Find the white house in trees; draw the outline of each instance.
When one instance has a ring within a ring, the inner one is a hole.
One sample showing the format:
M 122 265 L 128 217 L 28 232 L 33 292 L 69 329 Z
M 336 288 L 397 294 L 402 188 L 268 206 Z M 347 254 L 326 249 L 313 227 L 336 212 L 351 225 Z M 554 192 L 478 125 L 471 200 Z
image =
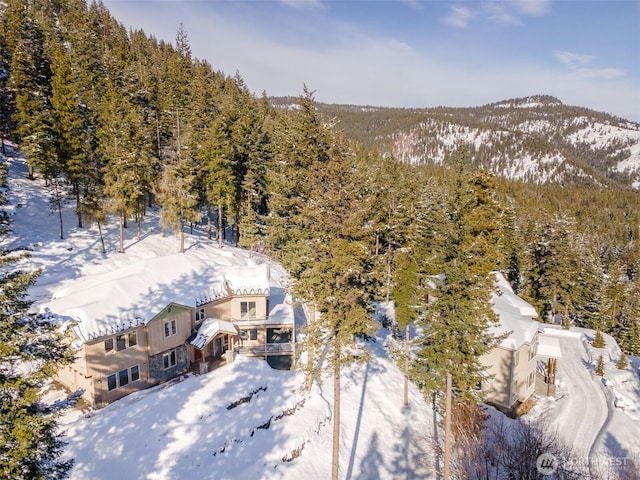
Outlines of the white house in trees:
M 487 402 L 506 410 L 510 410 L 529 399 L 536 390 L 536 381 L 540 382 L 540 376 L 536 376 L 536 368 L 540 358 L 562 358 L 557 338 L 546 336 L 541 332 L 540 325 L 536 320 L 538 315 L 534 307 L 514 293 L 510 285 L 501 273 L 496 273 L 497 283 L 497 290 L 492 296 L 493 308 L 498 317 L 498 322 L 491 326 L 490 331 L 496 336 L 505 336 L 498 346 L 481 358 L 481 362 L 485 365 L 486 380 L 482 382 L 480 387 Z
M 72 281 L 56 291 L 52 299 L 41 307 L 42 312 L 70 321 L 76 360 L 58 373 L 57 380 L 71 391 L 79 391 L 89 404 L 100 407 L 137 390 L 161 383 L 191 370 L 204 372 L 231 359 L 235 353 L 263 358 L 278 368 L 290 366 L 295 344 L 295 324 L 291 299 L 282 288 L 271 286 L 269 264 L 222 268 L 185 254 L 175 254 L 142 260 L 112 272 Z

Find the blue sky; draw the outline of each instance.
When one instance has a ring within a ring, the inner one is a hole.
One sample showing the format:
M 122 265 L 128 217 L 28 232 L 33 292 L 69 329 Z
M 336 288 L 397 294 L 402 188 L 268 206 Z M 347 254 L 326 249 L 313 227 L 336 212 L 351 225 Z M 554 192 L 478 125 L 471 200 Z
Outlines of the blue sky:
M 300 95 L 305 83 L 320 102 L 403 107 L 476 106 L 511 98 L 539 94 L 556 95 L 564 104 L 583 106 L 640 122 L 640 0 L 577 0 L 441 1 L 401 0 L 392 1 L 296 0 L 243 1 L 193 0 L 188 1 L 104 0 L 112 15 L 129 28 L 142 29 L 149 35 L 173 42 L 180 25 L 186 30 L 194 56 L 208 60 L 214 68 L 232 76 L 237 70 L 250 89 L 259 95 L 264 91 L 269 95 Z

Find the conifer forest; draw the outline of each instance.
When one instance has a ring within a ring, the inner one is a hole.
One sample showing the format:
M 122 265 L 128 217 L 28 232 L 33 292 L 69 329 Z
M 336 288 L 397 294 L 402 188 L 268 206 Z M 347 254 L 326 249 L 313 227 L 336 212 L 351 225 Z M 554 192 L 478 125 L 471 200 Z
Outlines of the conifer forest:
M 448 371 L 460 398 L 473 399 L 482 368 L 478 359 L 499 341 L 487 332 L 495 317 L 489 302 L 493 286 L 491 271 L 501 271 L 517 293 L 535 306 L 542 320 L 587 328 L 613 335 L 626 355 L 640 355 L 640 194 L 624 176 L 608 174 L 591 151 L 570 148 L 557 137 L 552 143 L 586 173 L 555 179 L 534 168 L 522 179 L 503 174 L 507 165 L 495 161 L 522 147 L 543 155 L 552 140 L 496 126 L 486 109 L 438 109 L 419 111 L 322 105 L 315 102 L 312 81 L 294 99 L 253 95 L 238 72 L 230 75 L 192 55 L 187 31 L 180 27 L 172 44 L 139 30 L 127 31 L 100 2 L 80 0 L 7 0 L 0 4 L 0 132 L 3 152 L 15 144 L 28 158 L 29 176 L 45 180 L 52 213 L 59 217 L 59 237 L 66 235 L 61 209 L 72 206 L 78 228 L 119 224 L 121 254 L 123 228 L 139 230 L 151 208 L 159 210 L 163 232 L 184 239 L 193 224 L 205 225 L 209 239 L 263 252 L 281 263 L 291 276 L 293 290 L 319 313 L 307 332 L 305 372 L 310 382 L 325 368 L 332 373 L 334 391 L 340 392 L 340 366 L 365 359 L 356 342 L 373 334 L 375 325 L 370 309 L 375 301 L 394 300 L 399 330 L 413 322 L 429 333 L 418 339 L 418 351 L 406 373 L 429 396 L 443 391 Z M 15 253 L 1 252 L 0 402 L 5 420 L 0 427 L 0 444 L 11 444 L 11 462 L 0 454 L 5 474 L 15 478 L 63 478 L 71 465 L 52 461 L 60 445 L 47 418 L 56 412 L 38 412 L 35 399 L 23 410 L 39 420 L 49 446 L 25 447 L 18 404 L 4 411 L 7 399 L 26 389 L 31 391 L 51 372 L 49 363 L 69 361 L 69 352 L 57 346 L 56 334 L 37 322 L 15 326 L 30 306 L 24 295 L 35 275 L 14 269 Z M 444 120 L 499 133 L 499 140 L 473 146 L 461 141 L 443 150 L 434 142 Z M 32 379 L 24 379 L 10 368 L 16 358 L 37 358 L 44 364 Z M 543 96 L 550 109 L 537 111 L 538 116 L 586 116 L 584 109 L 558 106 Z M 29 352 L 21 346 L 29 332 L 37 332 L 44 349 Z M 6 235 L 11 226 L 7 215 L 0 217 L 0 235 Z M 398 147 L 410 138 L 423 154 Z M 603 122 L 622 122 L 603 114 L 587 113 Z M 516 118 L 519 111 L 502 108 L 503 118 Z M 1 162 L 3 186 L 7 188 L 6 168 Z

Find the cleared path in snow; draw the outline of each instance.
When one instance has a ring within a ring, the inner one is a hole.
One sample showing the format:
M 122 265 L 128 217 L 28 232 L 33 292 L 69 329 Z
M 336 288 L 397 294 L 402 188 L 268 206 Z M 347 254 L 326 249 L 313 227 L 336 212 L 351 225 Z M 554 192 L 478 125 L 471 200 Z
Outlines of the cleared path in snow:
M 601 378 L 592 376 L 588 366 L 590 362 L 581 338 L 561 335 L 560 342 L 563 357 L 559 362 L 559 371 L 566 393 L 557 403 L 558 410 L 554 416 L 557 423 L 559 437 L 568 443 L 576 456 L 586 459 L 592 453 L 592 448 L 602 429 L 608 420 L 608 402 L 599 383 Z

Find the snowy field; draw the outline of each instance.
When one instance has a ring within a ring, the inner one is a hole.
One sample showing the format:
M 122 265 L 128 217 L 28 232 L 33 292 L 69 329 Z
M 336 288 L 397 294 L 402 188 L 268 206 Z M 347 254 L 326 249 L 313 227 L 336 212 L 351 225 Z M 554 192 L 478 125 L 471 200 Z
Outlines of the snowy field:
M 330 479 L 332 430 L 331 417 L 332 391 L 330 382 L 303 393 L 300 373 L 273 370 L 262 360 L 238 358 L 234 362 L 202 376 L 189 375 L 157 387 L 133 394 L 98 411 L 71 411 L 62 419 L 68 443 L 65 455 L 76 459 L 72 479 L 234 479 L 255 478 L 278 479 Z M 340 460 L 341 479 L 389 479 L 436 478 L 429 440 L 433 433 L 433 410 L 414 386 L 410 390 L 410 406 L 402 406 L 403 375 L 388 356 L 386 330 L 382 328 L 377 338 L 365 346 L 372 352 L 372 362 L 343 370 Z M 564 357 L 559 363 L 559 383 L 557 399 L 540 398 L 527 416 L 533 419 L 544 416 L 579 454 L 575 462 L 590 458 L 615 459 L 636 456 L 640 450 L 640 359 L 629 357 L 630 368 L 621 372 L 614 367 L 620 352 L 612 337 L 606 336 L 607 349 L 595 350 L 588 344 L 594 333 L 588 330 L 565 331 L 546 326 L 546 332 L 559 336 Z M 75 279 L 112 272 L 145 259 L 177 253 L 180 241 L 174 236 L 162 236 L 158 226 L 157 211 L 150 211 L 143 223 L 139 240 L 134 223 L 126 230 L 125 254 L 118 254 L 118 229 L 114 222 L 103 228 L 108 252 L 103 255 L 96 225 L 78 230 L 71 206 L 64 211 L 65 239 L 59 239 L 58 217 L 50 211 L 41 182 L 27 180 L 24 161 L 18 157 L 5 159 L 10 163 L 11 207 L 14 233 L 0 244 L 2 248 L 28 247 L 33 255 L 22 267 L 44 269 L 37 283 L 30 292 L 36 310 Z M 186 239 L 186 254 L 204 260 L 214 268 L 250 264 L 256 261 L 248 252 L 207 240 L 205 232 L 196 228 Z M 272 264 L 272 281 L 284 286 L 287 277 L 278 264 Z M 606 360 L 604 381 L 592 373 L 600 353 Z

